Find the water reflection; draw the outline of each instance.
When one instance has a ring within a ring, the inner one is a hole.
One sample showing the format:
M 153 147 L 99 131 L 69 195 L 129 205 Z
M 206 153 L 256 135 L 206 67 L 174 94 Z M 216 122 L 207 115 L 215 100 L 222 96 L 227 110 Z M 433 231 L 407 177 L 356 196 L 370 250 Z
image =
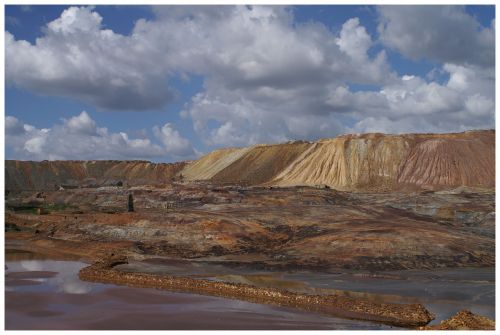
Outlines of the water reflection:
M 9 261 L 7 263 L 8 269 L 6 272 L 6 286 L 9 287 L 9 282 L 13 281 L 16 273 L 30 272 L 32 274 L 29 279 L 35 282 L 42 283 L 46 286 L 43 289 L 72 294 L 84 294 L 90 292 L 93 287 L 88 283 L 80 281 L 76 275 L 81 267 L 85 266 L 85 263 L 79 262 L 75 262 L 47 260 L 23 260 L 15 262 Z M 45 273 L 56 273 L 56 276 L 46 276 Z
M 17 254 L 15 262 L 11 259 L 7 261 L 5 299 L 5 321 L 6 329 L 33 330 L 107 330 L 133 329 L 164 330 L 207 330 L 232 329 L 249 330 L 268 329 L 272 330 L 287 329 L 297 330 L 320 329 L 388 329 L 392 327 L 368 322 L 340 319 L 293 309 L 200 295 L 176 293 L 151 289 L 140 289 L 94 283 L 81 282 L 77 276 L 78 270 L 86 264 L 75 261 L 61 261 L 42 259 L 28 254 L 24 259 Z
M 244 301 L 190 294 L 173 293 L 151 289 L 139 289 L 85 282 L 80 281 L 77 275 L 80 268 L 87 265 L 81 262 L 53 260 L 34 254 L 23 252 L 18 254 L 7 251 L 5 290 L 6 312 L 6 329 L 331 329 L 387 329 L 387 326 L 366 322 L 340 319 L 292 309 L 251 303 Z M 358 273 L 266 272 L 243 268 L 234 268 L 196 263 L 148 261 L 122 265 L 123 269 L 183 275 L 260 285 L 267 285 L 310 293 L 331 294 L 347 294 L 390 302 L 422 302 L 437 318 L 434 323 L 449 317 L 462 309 L 469 309 L 478 314 L 495 319 L 495 292 L 494 269 L 452 269 L 433 271 L 409 271 L 387 272 L 379 276 L 372 276 Z
M 463 309 L 468 309 L 475 313 L 495 319 L 495 268 L 467 268 L 427 270 L 385 271 L 377 274 L 371 273 L 341 271 L 319 272 L 304 271 L 284 272 L 258 270 L 242 266 L 238 267 L 232 267 L 220 265 L 163 259 L 151 259 L 118 266 L 122 270 L 131 271 L 185 275 L 214 280 L 248 284 L 256 286 L 270 286 L 308 294 L 337 294 L 372 300 L 378 302 L 401 303 L 421 303 L 436 315 L 436 323 L 453 315 Z

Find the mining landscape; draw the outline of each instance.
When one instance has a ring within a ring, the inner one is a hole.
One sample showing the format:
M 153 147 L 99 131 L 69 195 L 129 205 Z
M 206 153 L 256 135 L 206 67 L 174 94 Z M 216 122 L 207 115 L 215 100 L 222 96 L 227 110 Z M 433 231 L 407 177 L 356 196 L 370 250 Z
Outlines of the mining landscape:
M 80 281 L 127 286 L 129 290 L 151 288 L 256 303 L 360 322 L 346 327 L 353 329 L 387 327 L 446 329 L 494 329 L 495 259 L 495 131 L 487 130 L 448 134 L 418 134 L 396 135 L 373 134 L 349 135 L 312 142 L 300 141 L 278 144 L 216 150 L 196 160 L 169 164 L 138 161 L 5 161 L 5 229 L 7 255 L 16 255 L 43 255 L 44 259 L 72 260 L 87 263 L 79 269 Z M 19 273 L 6 269 L 7 283 L 19 283 Z M 6 293 L 7 310 L 11 306 L 15 292 Z

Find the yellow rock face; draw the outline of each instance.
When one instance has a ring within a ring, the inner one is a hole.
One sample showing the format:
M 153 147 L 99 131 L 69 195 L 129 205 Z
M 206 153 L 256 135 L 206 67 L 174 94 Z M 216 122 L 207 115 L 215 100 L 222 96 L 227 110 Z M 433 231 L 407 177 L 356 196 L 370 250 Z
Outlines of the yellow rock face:
M 325 185 L 342 190 L 385 190 L 421 188 L 439 189 L 462 186 L 481 187 L 489 188 L 494 187 L 495 170 L 494 155 L 495 131 L 476 131 L 454 134 L 419 134 L 397 135 L 370 134 L 341 136 L 333 139 L 326 139 L 311 143 L 307 142 L 298 142 L 266 146 L 261 145 L 240 149 L 231 149 L 215 151 L 188 165 L 182 172 L 189 180 L 211 180 L 219 182 L 237 182 L 243 180 L 250 185 L 274 185 L 279 186 L 314 185 Z
M 317 143 L 306 154 L 303 160 L 298 160 L 288 169 L 276 177 L 275 182 L 281 186 L 304 185 L 327 185 L 339 189 L 350 189 L 360 187 L 368 188 L 378 186 L 393 186 L 396 177 L 402 160 L 406 157 L 409 145 L 405 139 L 399 137 L 390 139 L 383 137 L 371 137 L 367 136 L 358 138 L 342 137 Z
M 237 160 L 246 152 L 251 148 L 231 148 L 229 149 L 224 149 L 216 150 L 208 154 L 188 165 L 181 173 L 188 180 L 207 180 L 211 178 L 223 169 Z

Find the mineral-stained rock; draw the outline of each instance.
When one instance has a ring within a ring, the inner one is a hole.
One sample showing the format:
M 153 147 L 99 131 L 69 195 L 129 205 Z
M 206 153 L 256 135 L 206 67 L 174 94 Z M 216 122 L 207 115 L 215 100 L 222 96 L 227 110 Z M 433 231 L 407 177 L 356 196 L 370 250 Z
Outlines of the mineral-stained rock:
M 495 330 L 495 321 L 483 316 L 473 314 L 473 313 L 467 310 L 462 310 L 455 315 L 448 319 L 443 321 L 437 325 L 423 327 L 422 329 L 433 330 Z
M 494 144 L 491 138 L 477 137 L 468 138 L 442 138 L 430 139 L 420 142 L 412 148 L 400 171 L 398 182 L 403 183 L 432 186 L 453 185 L 463 185 L 474 186 L 478 185 L 491 186 L 494 180 L 495 170 Z
M 199 258 L 229 262 L 258 262 L 266 266 L 313 268 L 326 268 L 330 267 L 369 270 L 412 269 L 495 265 L 495 196 L 494 192 L 474 193 L 397 192 L 387 193 L 352 193 L 312 187 L 275 188 L 223 186 L 188 184 L 173 184 L 167 188 L 135 187 L 131 190 L 115 188 L 80 189 L 45 192 L 47 203 L 67 204 L 52 208 L 49 214 L 38 216 L 25 209 L 23 198 L 31 199 L 32 192 L 13 192 L 6 201 L 6 222 L 22 228 L 22 232 L 11 231 L 5 234 L 18 239 L 35 230 L 49 232 L 57 226 L 56 241 L 102 242 L 102 244 L 127 243 L 132 246 L 126 251 L 140 257 L 149 255 L 188 258 Z M 134 192 L 134 212 L 126 212 L 128 193 Z M 91 253 L 93 246 L 84 247 L 74 244 L 77 254 Z M 44 234 L 37 234 L 37 239 L 43 238 Z M 168 206 L 172 202 L 176 204 L 173 208 Z

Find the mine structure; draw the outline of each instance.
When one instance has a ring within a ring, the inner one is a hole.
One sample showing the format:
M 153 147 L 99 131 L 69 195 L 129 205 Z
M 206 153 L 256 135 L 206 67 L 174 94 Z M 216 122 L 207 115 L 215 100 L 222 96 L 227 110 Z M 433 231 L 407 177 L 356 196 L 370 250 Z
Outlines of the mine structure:
M 134 212 L 133 195 L 131 192 L 128 196 L 128 212 Z

